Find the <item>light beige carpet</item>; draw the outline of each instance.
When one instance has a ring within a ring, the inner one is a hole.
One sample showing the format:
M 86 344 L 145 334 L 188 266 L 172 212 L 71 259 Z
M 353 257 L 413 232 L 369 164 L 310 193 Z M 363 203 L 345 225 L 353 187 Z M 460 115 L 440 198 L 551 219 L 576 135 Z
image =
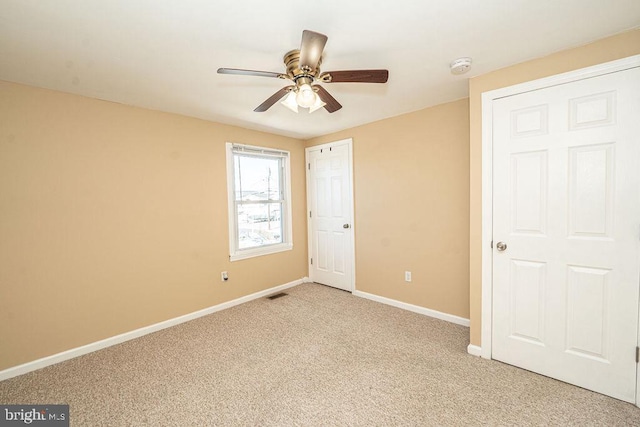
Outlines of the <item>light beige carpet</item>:
M 469 329 L 356 297 L 348 293 L 315 284 L 305 284 L 288 290 L 289 296 L 273 300 L 261 299 L 0 383 L 0 403 L 69 403 L 73 426 L 119 426 L 142 425 L 165 426 L 250 426 L 259 425 L 298 426 L 485 425 L 640 425 L 640 410 L 632 405 L 494 361 L 488 361 L 466 354 Z

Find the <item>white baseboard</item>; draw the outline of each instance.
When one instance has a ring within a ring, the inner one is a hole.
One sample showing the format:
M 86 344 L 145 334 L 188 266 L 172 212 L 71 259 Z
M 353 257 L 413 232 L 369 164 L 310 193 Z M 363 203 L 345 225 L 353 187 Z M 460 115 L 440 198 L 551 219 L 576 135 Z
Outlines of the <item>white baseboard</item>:
M 468 354 L 479 357 L 481 357 L 482 353 L 482 351 L 481 347 L 471 344 L 469 344 L 467 348 L 467 350 Z
M 469 319 L 464 318 L 415 305 L 406 303 L 396 300 L 376 295 L 361 291 L 356 290 L 352 293 L 354 295 L 392 306 L 424 315 L 464 326 L 469 327 L 470 323 Z
M 192 320 L 241 304 L 305 283 L 305 277 L 288 283 L 267 289 L 207 308 L 148 326 L 144 327 L 102 340 L 78 347 L 0 371 L 0 381 L 33 371 L 80 356 L 108 347 L 118 344 Z

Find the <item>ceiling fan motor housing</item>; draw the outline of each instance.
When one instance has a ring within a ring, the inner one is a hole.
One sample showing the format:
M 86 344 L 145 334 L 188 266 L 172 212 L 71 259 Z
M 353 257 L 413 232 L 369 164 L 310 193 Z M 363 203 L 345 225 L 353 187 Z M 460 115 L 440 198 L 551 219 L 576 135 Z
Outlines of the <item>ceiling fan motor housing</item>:
M 322 58 L 319 59 L 315 70 L 306 70 L 301 69 L 299 65 L 300 55 L 300 50 L 296 49 L 286 53 L 283 59 L 287 70 L 287 74 L 295 81 L 300 78 L 306 77 L 310 77 L 313 79 L 319 75 Z

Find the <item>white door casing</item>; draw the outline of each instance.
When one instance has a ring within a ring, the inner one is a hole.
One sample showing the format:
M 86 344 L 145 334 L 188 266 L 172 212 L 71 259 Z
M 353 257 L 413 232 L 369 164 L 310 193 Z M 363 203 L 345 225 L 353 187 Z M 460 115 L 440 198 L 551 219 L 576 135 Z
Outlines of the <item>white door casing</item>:
M 352 159 L 352 140 L 347 140 L 306 148 L 307 180 L 307 191 L 309 251 L 309 276 L 312 281 L 352 292 L 354 288 L 354 243 L 353 210 Z
M 483 206 L 483 213 L 491 213 L 494 247 L 500 240 L 508 245 L 504 251 L 491 250 L 493 266 L 487 266 L 487 250 L 483 247 L 483 319 L 482 356 L 494 358 L 634 403 L 638 378 L 634 351 L 638 342 L 638 289 L 640 214 L 639 168 L 640 152 L 640 67 L 630 70 L 595 77 L 591 70 L 575 73 L 576 78 L 528 91 L 515 89 L 513 97 L 500 97 L 498 93 L 488 94 L 491 107 L 493 168 L 491 177 L 493 206 Z M 493 275 L 493 284 L 486 285 L 487 267 Z M 483 242 L 487 237 L 486 216 L 483 222 Z M 485 175 L 483 181 L 483 194 L 487 184 Z

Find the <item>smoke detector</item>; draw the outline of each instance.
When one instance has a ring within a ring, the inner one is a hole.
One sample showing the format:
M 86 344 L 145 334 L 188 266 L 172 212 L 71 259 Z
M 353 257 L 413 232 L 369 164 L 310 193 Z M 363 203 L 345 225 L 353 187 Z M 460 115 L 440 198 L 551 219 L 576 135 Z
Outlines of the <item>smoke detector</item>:
M 472 61 L 470 57 L 462 57 L 464 58 L 459 58 L 450 63 L 450 67 L 451 73 L 455 75 L 465 74 L 470 69 Z

